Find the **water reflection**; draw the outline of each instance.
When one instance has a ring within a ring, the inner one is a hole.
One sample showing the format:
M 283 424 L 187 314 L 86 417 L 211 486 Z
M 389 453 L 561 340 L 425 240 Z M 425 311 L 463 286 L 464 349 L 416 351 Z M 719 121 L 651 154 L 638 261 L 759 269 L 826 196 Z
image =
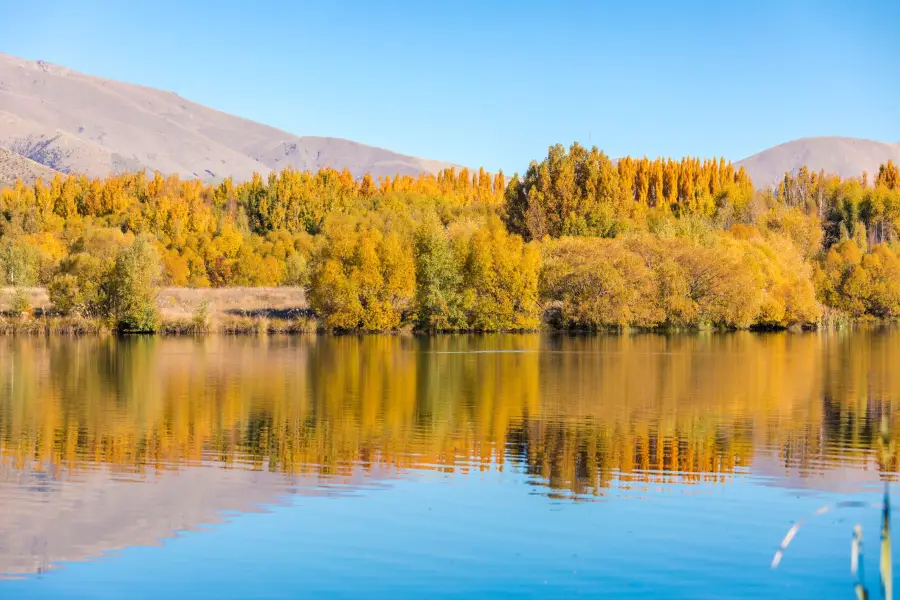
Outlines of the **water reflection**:
M 39 572 L 57 560 L 75 560 L 127 545 L 150 543 L 175 531 L 214 521 L 222 511 L 245 511 L 293 493 L 340 493 L 425 473 L 520 470 L 546 495 L 598 500 L 671 483 L 726 482 L 740 474 L 764 477 L 775 486 L 845 489 L 875 480 L 896 466 L 878 464 L 876 425 L 900 395 L 900 375 L 892 357 L 900 356 L 900 330 L 872 330 L 843 334 L 565 337 L 530 335 L 415 337 L 409 336 L 159 339 L 5 339 L 0 343 L 0 500 L 7 509 L 0 517 L 0 573 Z

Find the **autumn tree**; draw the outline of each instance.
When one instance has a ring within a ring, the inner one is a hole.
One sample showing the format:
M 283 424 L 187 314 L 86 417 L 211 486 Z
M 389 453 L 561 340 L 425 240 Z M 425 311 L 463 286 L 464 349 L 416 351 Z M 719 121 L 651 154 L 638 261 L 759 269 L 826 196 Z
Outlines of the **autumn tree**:
M 310 280 L 307 291 L 310 304 L 329 329 L 351 331 L 355 330 L 374 331 L 395 329 L 400 326 L 413 301 L 415 290 L 415 266 L 411 246 L 396 234 L 389 232 L 385 234 L 368 223 L 347 218 L 333 218 L 326 221 L 323 231 L 323 238 L 311 257 L 310 268 Z
M 880 165 L 877 177 L 875 183 L 876 186 L 882 185 L 890 190 L 894 190 L 900 188 L 900 168 L 892 160 L 888 160 L 887 163 Z

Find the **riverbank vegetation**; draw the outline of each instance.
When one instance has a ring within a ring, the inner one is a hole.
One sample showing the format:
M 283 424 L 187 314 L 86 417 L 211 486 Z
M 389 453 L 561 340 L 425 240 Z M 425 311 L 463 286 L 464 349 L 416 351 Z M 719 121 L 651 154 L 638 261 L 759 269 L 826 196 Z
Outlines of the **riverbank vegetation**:
M 424 331 L 532 330 L 545 325 L 567 329 L 676 328 L 782 328 L 900 317 L 900 173 L 890 161 L 873 174 L 845 180 L 803 169 L 771 187 L 755 187 L 744 171 L 723 160 L 624 159 L 614 162 L 600 151 L 575 145 L 551 147 L 546 158 L 532 163 L 523 177 L 448 169 L 436 175 L 355 180 L 349 173 L 326 169 L 313 173 L 288 170 L 240 183 L 227 180 L 216 186 L 140 172 L 100 180 L 71 175 L 0 190 L 0 278 L 5 286 L 45 286 L 56 317 L 93 319 L 121 331 L 200 332 L 225 328 L 198 317 L 163 324 L 153 299 L 161 287 L 217 288 L 268 286 L 303 287 L 312 315 L 304 314 L 303 323 L 244 323 L 244 329 L 378 331 L 414 328 Z M 22 302 L 9 308 L 6 321 L 20 324 L 31 316 Z

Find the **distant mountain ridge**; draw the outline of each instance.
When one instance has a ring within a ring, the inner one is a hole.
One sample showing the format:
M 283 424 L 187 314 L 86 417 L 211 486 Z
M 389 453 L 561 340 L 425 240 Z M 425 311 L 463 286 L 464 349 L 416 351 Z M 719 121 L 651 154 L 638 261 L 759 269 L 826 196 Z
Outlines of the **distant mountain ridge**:
M 817 172 L 823 170 L 828 174 L 838 175 L 843 178 L 860 177 L 865 170 L 870 176 L 870 181 L 874 179 L 880 165 L 890 160 L 900 164 L 900 143 L 893 143 L 846 137 L 811 137 L 791 141 L 773 147 L 737 162 L 736 165 L 744 167 L 756 186 L 761 187 L 775 184 L 784 177 L 785 172 L 795 173 L 800 167 L 804 165 Z
M 27 182 L 59 172 L 84 173 L 96 177 L 143 169 L 211 181 L 232 177 L 237 180 L 248 180 L 255 171 L 262 174 L 290 167 L 300 170 L 315 170 L 324 167 L 349 170 L 358 178 L 367 172 L 375 176 L 433 174 L 453 164 L 409 156 L 340 138 L 299 136 L 191 102 L 172 92 L 100 78 L 41 61 L 29 61 L 0 53 L 0 146 L 27 160 L 18 161 L 7 152 L 0 156 L 0 187 L 20 178 Z M 879 165 L 891 159 L 900 164 L 900 144 L 842 137 L 810 137 L 786 142 L 734 163 L 745 168 L 757 186 L 776 185 L 786 172 L 795 172 L 802 166 L 843 177 L 856 177 L 867 171 L 874 177 Z
M 292 167 L 301 170 L 315 170 L 327 166 L 349 170 L 358 177 L 369 171 L 374 176 L 404 174 L 435 173 L 451 164 L 409 156 L 339 138 L 299 136 L 193 103 L 173 93 L 88 75 L 41 61 L 28 61 L 0 53 L 0 145 L 57 171 L 95 176 L 144 169 L 209 180 L 231 177 L 243 181 L 255 173 Z
M 51 168 L 22 156 L 8 149 L 0 147 L 0 188 L 13 185 L 18 178 L 27 184 L 33 183 L 36 179 L 43 178 L 45 181 L 51 179 L 57 172 Z

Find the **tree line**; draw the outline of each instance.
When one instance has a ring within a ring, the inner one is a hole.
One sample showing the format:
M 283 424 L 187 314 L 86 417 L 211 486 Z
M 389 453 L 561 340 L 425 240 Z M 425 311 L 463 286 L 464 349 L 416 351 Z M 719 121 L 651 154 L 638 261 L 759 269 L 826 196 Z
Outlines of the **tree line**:
M 46 286 L 57 312 L 109 318 L 127 329 L 152 330 L 159 324 L 151 301 L 157 287 L 304 286 L 312 309 L 327 329 L 381 331 L 411 326 L 424 331 L 529 330 L 545 324 L 565 328 L 782 328 L 849 319 L 900 318 L 900 177 L 897 166 L 888 161 L 877 173 L 844 180 L 804 168 L 768 188 L 756 188 L 744 171 L 723 159 L 611 159 L 595 147 L 589 150 L 577 144 L 551 147 L 543 160 L 532 162 L 523 177 L 451 168 L 434 175 L 355 179 L 348 171 L 301 172 L 290 169 L 238 183 L 228 179 L 217 185 L 141 172 L 96 179 L 71 175 L 0 190 L 0 277 L 5 286 Z

